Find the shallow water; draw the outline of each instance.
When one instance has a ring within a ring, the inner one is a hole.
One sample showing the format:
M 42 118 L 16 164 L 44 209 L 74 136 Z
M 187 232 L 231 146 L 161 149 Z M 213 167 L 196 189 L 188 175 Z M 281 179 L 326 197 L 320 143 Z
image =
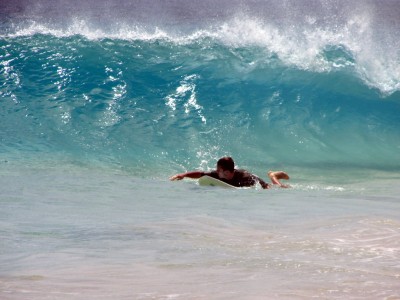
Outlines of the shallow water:
M 193 181 L 174 182 L 136 178 L 123 172 L 87 169 L 71 167 L 61 171 L 49 169 L 3 171 L 1 175 L 1 252 L 0 291 L 2 299 L 107 299 L 114 297 L 121 299 L 307 299 L 395 299 L 400 296 L 399 282 L 400 276 L 400 224 L 398 187 L 382 182 L 379 187 L 386 190 L 384 195 L 369 186 L 322 186 L 312 188 L 293 182 L 294 188 L 265 190 L 257 189 L 230 190 L 200 187 Z

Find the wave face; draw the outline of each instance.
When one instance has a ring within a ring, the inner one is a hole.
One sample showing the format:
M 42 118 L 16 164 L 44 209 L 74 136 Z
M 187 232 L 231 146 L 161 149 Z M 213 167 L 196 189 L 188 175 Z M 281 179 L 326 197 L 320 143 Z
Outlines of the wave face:
M 49 1 L 17 1 L 6 5 L 0 12 L 2 19 L 0 34 L 0 85 L 1 109 L 0 152 L 5 160 L 15 157 L 55 155 L 72 158 L 77 161 L 99 161 L 126 167 L 139 173 L 145 169 L 161 174 L 184 168 L 210 168 L 221 155 L 230 155 L 250 168 L 262 170 L 271 166 L 326 167 L 355 167 L 400 170 L 400 44 L 398 37 L 400 26 L 400 5 L 395 1 L 383 1 L 380 6 L 368 1 L 349 3 L 345 1 L 284 1 L 282 5 L 271 1 L 207 1 L 197 4 L 193 1 L 152 1 L 151 5 L 144 1 L 115 1 L 111 2 L 75 1 L 57 5 Z

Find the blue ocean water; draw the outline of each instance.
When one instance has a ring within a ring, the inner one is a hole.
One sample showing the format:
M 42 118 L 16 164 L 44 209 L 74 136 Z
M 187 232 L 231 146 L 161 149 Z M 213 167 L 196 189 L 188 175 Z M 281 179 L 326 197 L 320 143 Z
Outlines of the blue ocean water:
M 314 297 L 325 299 L 395 299 L 399 298 L 400 220 L 399 210 L 400 150 L 400 4 L 396 1 L 298 1 L 240 0 L 202 1 L 46 1 L 21 0 L 4 2 L 0 8 L 0 231 L 4 243 L 0 243 L 0 293 L 2 299 L 108 299 L 113 296 L 119 299 L 307 299 Z M 263 191 L 259 189 L 229 191 L 199 188 L 194 181 L 169 182 L 167 177 L 186 170 L 214 168 L 217 158 L 231 155 L 239 166 L 264 177 L 268 169 L 284 169 L 291 177 L 292 189 Z
M 3 25 L 1 37 L 1 142 L 1 151 L 4 160 L 11 161 L 9 157 L 36 156 L 59 154 L 81 162 L 90 161 L 106 162 L 139 172 L 149 168 L 149 173 L 164 176 L 169 172 L 182 169 L 214 167 L 217 157 L 228 154 L 247 167 L 264 169 L 276 166 L 307 168 L 356 167 L 399 171 L 400 164 L 400 98 L 399 43 L 396 37 L 398 21 L 384 33 L 375 30 L 373 19 L 366 13 L 321 24 L 315 16 L 306 15 L 297 29 L 289 23 L 280 27 L 267 18 L 247 16 L 242 12 L 217 22 L 197 22 L 196 28 L 177 30 L 177 26 L 153 27 L 117 23 L 112 27 L 74 18 L 67 24 L 33 20 Z

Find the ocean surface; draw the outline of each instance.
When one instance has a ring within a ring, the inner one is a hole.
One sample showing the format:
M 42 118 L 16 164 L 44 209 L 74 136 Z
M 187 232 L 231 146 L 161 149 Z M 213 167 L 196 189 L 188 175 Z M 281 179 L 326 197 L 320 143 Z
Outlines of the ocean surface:
M 400 299 L 400 2 L 394 0 L 374 1 L 271 0 L 169 1 L 153 0 L 81 1 L 17 0 L 0 3 L 0 299 Z M 290 176 L 290 189 L 263 190 L 259 187 L 233 190 L 199 186 L 195 180 L 169 181 L 170 175 L 191 170 L 212 170 L 219 157 L 232 155 L 237 165 L 265 179 L 267 170 L 285 170 Z

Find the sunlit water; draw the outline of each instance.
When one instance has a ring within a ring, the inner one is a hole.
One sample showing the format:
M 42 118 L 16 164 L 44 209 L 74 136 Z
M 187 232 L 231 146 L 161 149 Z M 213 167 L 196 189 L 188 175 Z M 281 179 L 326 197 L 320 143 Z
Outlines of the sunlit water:
M 385 299 L 400 299 L 400 39 L 400 6 L 397 1 L 241 0 L 166 1 L 84 0 L 77 1 L 17 0 L 0 3 L 0 299 Z M 265 178 L 267 170 L 283 170 L 289 173 L 292 188 L 264 190 L 259 188 L 230 190 L 200 187 L 195 181 L 169 182 L 169 176 L 188 170 L 214 168 L 218 157 L 231 155 L 238 166 Z
M 398 194 L 399 190 L 390 179 L 375 184 L 376 188 L 363 184 L 335 186 L 307 186 L 294 182 L 292 189 L 251 189 L 233 190 L 199 187 L 195 181 L 171 182 L 164 180 L 144 180 L 124 173 L 71 167 L 62 171 L 40 168 L 34 170 L 2 171 L 1 176 L 1 223 L 0 292 L 3 299 L 152 299 L 397 299 L 400 295 L 400 223 Z

